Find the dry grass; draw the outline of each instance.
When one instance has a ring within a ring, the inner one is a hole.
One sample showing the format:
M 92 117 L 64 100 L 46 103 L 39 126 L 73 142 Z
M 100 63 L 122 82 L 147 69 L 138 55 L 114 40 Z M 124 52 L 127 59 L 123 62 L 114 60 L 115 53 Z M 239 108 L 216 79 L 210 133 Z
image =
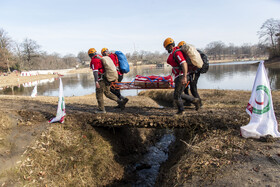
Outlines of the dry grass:
M 167 102 L 173 102 L 173 90 L 150 90 L 148 91 L 143 91 L 138 94 L 140 96 L 150 97 L 151 98 L 155 100 L 165 100 Z
M 222 167 L 230 165 L 236 162 L 236 158 L 239 158 L 246 154 L 246 152 L 249 148 L 250 145 L 246 144 L 246 140 L 236 135 L 236 132 L 232 129 L 227 131 L 217 130 L 210 130 L 210 129 L 203 133 L 185 131 L 177 133 L 177 138 L 181 136 L 181 138 L 174 147 L 181 147 L 180 151 L 174 149 L 175 153 L 170 153 L 173 158 L 169 158 L 168 163 L 164 164 L 163 168 L 169 168 L 168 171 L 161 171 L 161 175 L 159 179 L 161 182 L 165 181 L 166 185 L 183 184 L 187 185 L 195 184 L 199 184 L 202 186 L 206 186 L 212 183 L 216 178 L 219 171 Z
M 204 138 L 204 140 L 193 145 L 199 149 L 186 149 L 186 153 L 181 161 L 183 165 L 185 165 L 184 169 L 186 173 L 183 180 L 179 179 L 179 181 L 184 183 L 186 179 L 194 177 L 194 178 L 199 177 L 199 180 L 204 180 L 208 183 L 215 180 L 215 175 L 219 168 L 232 163 L 235 156 L 242 154 L 243 150 L 245 150 L 245 143 L 244 145 L 245 140 L 242 141 L 239 136 L 233 136 L 231 132 L 225 132 L 218 130 L 216 130 L 207 134 L 203 134 L 200 140 Z M 240 142 L 236 145 L 235 142 Z
M 9 141 L 7 139 L 11 131 L 12 124 L 15 122 L 8 116 L 7 112 L 1 112 L 0 115 L 0 154 L 2 155 L 6 155 L 11 152 L 12 148 L 13 148 L 13 144 L 9 143 Z
M 31 184 L 35 186 L 41 186 L 45 185 L 50 186 L 75 186 L 77 185 L 86 186 L 90 184 L 90 186 L 103 186 L 109 184 L 115 180 L 120 180 L 123 176 L 123 167 L 114 161 L 114 155 L 110 143 L 103 138 L 92 129 L 83 130 L 78 127 L 54 124 L 46 133 L 42 133 L 41 137 L 36 142 L 36 143 L 27 150 L 24 155 L 26 158 L 20 166 L 20 170 L 19 175 L 24 177 L 20 181 L 24 184 Z

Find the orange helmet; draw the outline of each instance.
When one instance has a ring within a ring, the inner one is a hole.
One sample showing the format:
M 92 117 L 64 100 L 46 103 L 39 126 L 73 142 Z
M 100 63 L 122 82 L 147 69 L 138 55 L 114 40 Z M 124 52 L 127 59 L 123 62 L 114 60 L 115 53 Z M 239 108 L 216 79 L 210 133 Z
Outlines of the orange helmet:
M 108 48 L 102 48 L 101 52 L 102 56 L 104 52 L 108 51 Z
M 185 41 L 181 41 L 180 43 L 179 41 L 178 47 L 181 47 L 182 45 L 186 45 L 186 42 Z
M 96 48 L 90 48 L 88 51 L 88 55 L 93 54 L 97 52 L 95 49 Z
M 163 44 L 163 45 L 165 49 L 168 45 L 173 44 L 175 45 L 174 40 L 172 38 L 169 38 L 165 39 L 165 40 Z

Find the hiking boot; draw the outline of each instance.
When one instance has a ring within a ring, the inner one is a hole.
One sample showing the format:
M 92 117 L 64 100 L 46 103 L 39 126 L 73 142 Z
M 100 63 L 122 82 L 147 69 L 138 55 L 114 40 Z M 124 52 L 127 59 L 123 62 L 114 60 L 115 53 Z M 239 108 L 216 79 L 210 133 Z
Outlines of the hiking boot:
M 97 110 L 93 112 L 96 114 L 103 114 L 107 112 L 104 110 Z
M 118 104 L 118 105 L 113 108 L 121 108 L 120 104 Z
M 124 96 L 120 96 L 119 98 L 120 100 L 124 100 L 126 98 Z
M 128 100 L 128 99 L 122 96 L 121 95 L 119 99 L 122 100 L 120 101 L 127 100 L 126 103 Z M 118 104 L 118 105 L 113 108 L 121 108 L 121 105 L 119 101 Z
M 191 103 L 189 101 L 185 101 L 184 104 L 184 106 L 191 106 Z
M 200 107 L 200 99 L 198 98 L 194 98 L 194 100 L 192 102 L 195 106 L 196 111 L 198 111 Z
M 203 104 L 202 105 L 202 101 L 199 97 L 200 108 L 202 108 Z
M 183 115 L 184 114 L 184 110 L 178 110 L 176 114 L 177 115 Z
M 122 111 L 125 107 L 125 106 L 129 99 L 127 98 L 122 99 L 124 100 L 119 100 L 117 101 L 119 108 L 121 108 Z

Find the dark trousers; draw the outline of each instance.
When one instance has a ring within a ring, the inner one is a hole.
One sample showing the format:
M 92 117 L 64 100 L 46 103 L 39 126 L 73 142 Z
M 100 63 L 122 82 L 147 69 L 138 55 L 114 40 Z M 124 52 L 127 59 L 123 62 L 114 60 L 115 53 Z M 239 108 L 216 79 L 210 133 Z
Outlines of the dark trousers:
M 200 100 L 200 97 L 197 90 L 197 83 L 200 76 L 200 75 L 199 71 L 198 73 L 194 73 L 189 75 L 189 79 L 190 83 L 189 85 L 191 93 L 195 98 L 199 98 Z M 184 93 L 188 95 L 189 95 L 188 87 L 187 86 L 184 90 Z
M 116 89 L 110 88 L 110 91 L 120 99 L 122 98 L 122 96 L 120 92 L 120 89 Z M 121 82 L 123 78 L 123 75 L 118 75 L 118 82 Z
M 194 99 L 194 97 L 183 93 L 184 89 L 185 91 L 186 84 L 182 84 L 182 82 L 183 76 L 179 76 L 175 79 L 174 83 L 175 82 L 174 99 L 174 101 L 177 107 L 178 107 L 178 111 L 183 111 L 184 109 L 184 105 L 182 99 L 186 100 L 187 101 L 192 102 Z

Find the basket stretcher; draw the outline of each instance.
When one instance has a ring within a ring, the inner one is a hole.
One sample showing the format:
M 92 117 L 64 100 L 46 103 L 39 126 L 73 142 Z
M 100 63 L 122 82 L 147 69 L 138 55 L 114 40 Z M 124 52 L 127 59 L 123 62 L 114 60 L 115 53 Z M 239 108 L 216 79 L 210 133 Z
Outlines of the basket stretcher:
M 135 79 L 130 82 L 112 82 L 111 84 L 111 88 L 116 89 L 124 90 L 127 89 L 174 89 L 174 83 L 173 79 L 171 75 L 167 76 L 153 76 L 155 75 L 150 76 L 146 76 L 136 75 Z

